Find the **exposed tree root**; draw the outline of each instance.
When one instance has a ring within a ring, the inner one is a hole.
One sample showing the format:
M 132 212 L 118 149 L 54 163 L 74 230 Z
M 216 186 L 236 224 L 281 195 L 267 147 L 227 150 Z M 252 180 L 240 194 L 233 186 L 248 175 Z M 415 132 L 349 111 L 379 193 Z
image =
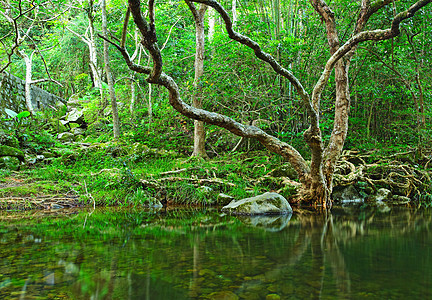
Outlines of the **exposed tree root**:
M 395 194 L 409 197 L 413 197 L 423 192 L 428 190 L 431 183 L 431 170 L 428 169 L 431 159 L 431 153 L 419 152 L 417 148 L 408 151 L 397 153 L 384 157 L 376 157 L 373 152 L 362 154 L 352 151 L 344 151 L 341 158 L 338 162 L 334 177 L 334 185 L 347 185 L 354 184 L 360 181 L 365 182 L 375 191 L 381 187 L 389 189 Z
M 53 196 L 51 195 L 47 196 L 44 195 L 35 197 L 34 196 L 28 197 L 12 197 L 0 198 L 0 210 L 17 210 L 40 209 L 52 209 L 67 208 L 78 207 L 83 205 L 83 203 L 79 201 L 78 196 L 58 195 Z

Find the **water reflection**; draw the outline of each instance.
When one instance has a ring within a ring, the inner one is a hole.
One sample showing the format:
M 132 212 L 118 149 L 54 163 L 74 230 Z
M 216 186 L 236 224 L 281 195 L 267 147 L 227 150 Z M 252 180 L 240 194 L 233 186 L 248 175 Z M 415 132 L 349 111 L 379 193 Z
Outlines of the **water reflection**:
M 431 214 L 427 211 L 414 211 L 404 210 L 387 214 L 357 211 L 353 213 L 335 210 L 333 214 L 301 212 L 282 218 L 237 218 L 220 214 L 216 211 L 188 210 L 176 210 L 163 213 L 123 210 L 104 210 L 94 212 L 89 218 L 87 213 L 72 213 L 66 216 L 32 216 L 19 221 L 9 215 L 0 217 L 0 299 L 126 299 L 267 299 L 362 299 L 366 297 L 373 299 L 423 299 L 431 297 L 432 278 L 430 248 L 432 244 L 431 227 Z

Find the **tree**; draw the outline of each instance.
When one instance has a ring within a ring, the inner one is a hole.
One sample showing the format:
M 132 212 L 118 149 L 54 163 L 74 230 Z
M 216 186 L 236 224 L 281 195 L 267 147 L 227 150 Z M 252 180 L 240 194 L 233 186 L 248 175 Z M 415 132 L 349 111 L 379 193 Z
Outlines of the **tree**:
M 76 32 L 69 27 L 66 27 L 67 30 L 79 38 L 86 44 L 89 50 L 89 63 L 94 84 L 95 88 L 99 89 L 101 97 L 103 97 L 103 91 L 101 75 L 102 72 L 98 63 L 98 57 L 95 36 L 95 31 L 94 22 L 95 16 L 94 12 L 95 8 L 94 2 L 93 0 L 89 0 L 88 5 L 85 9 L 86 14 L 88 21 L 88 26 L 84 34 L 82 35 Z
M 391 0 L 378 0 L 371 3 L 369 0 L 362 0 L 360 9 L 350 38 L 342 42 L 337 30 L 336 15 L 330 6 L 323 0 L 311 0 L 312 6 L 321 18 L 325 27 L 330 55 L 317 82 L 314 86 L 310 95 L 296 76 L 282 66 L 269 54 L 263 51 L 259 44 L 247 37 L 233 30 L 233 24 L 226 10 L 217 2 L 213 0 L 191 0 L 214 8 L 220 15 L 224 22 L 228 34 L 230 38 L 252 49 L 257 57 L 270 65 L 275 72 L 289 81 L 295 89 L 299 97 L 303 102 L 309 117 L 309 127 L 303 134 L 305 140 L 311 151 L 311 160 L 310 165 L 302 155 L 292 146 L 268 134 L 264 130 L 252 125 L 245 125 L 237 122 L 227 116 L 192 107 L 181 100 L 178 87 L 174 79 L 162 72 L 162 59 L 157 42 L 154 14 L 150 13 L 147 20 L 143 18 L 139 0 L 129 0 L 129 7 L 135 22 L 143 37 L 142 44 L 149 52 L 153 61 L 153 67 L 145 67 L 134 64 L 130 59 L 126 50 L 122 47 L 113 43 L 122 54 L 129 68 L 137 72 L 149 75 L 146 81 L 164 86 L 168 90 L 170 104 L 178 111 L 187 117 L 222 127 L 239 136 L 252 138 L 256 139 L 272 152 L 282 155 L 289 161 L 298 174 L 301 185 L 299 195 L 301 200 L 320 205 L 326 208 L 331 207 L 331 194 L 333 186 L 333 176 L 336 163 L 341 153 L 348 131 L 348 119 L 350 104 L 348 77 L 350 62 L 356 51 L 358 44 L 367 41 L 378 41 L 390 39 L 400 34 L 400 23 L 405 20 L 414 16 L 417 11 L 429 4 L 432 0 L 419 0 L 393 17 L 389 28 L 385 29 L 364 30 L 370 17 L 392 2 Z M 320 127 L 320 116 L 321 112 L 320 103 L 322 93 L 334 69 L 336 90 L 334 127 L 327 144 L 325 144 Z M 149 12 L 154 11 L 154 1 L 149 1 Z
M 196 34 L 196 43 L 195 66 L 195 73 L 193 86 L 194 88 L 192 107 L 202 109 L 202 85 L 201 78 L 204 72 L 204 51 L 205 49 L 204 44 L 205 40 L 204 23 L 205 14 L 207 10 L 207 5 L 201 4 L 197 10 L 194 3 L 192 3 L 188 0 L 185 0 L 192 14 L 195 22 Z M 194 148 L 192 156 L 202 157 L 206 158 L 207 156 L 205 149 L 205 133 L 204 122 L 195 119 L 194 126 Z
M 104 54 L 105 70 L 107 78 L 109 94 L 110 95 L 111 105 L 113 120 L 113 128 L 114 138 L 117 139 L 120 137 L 120 125 L 118 113 L 116 97 L 114 87 L 114 83 L 110 66 L 110 59 L 108 49 L 108 43 L 104 40 Z M 107 22 L 106 1 L 102 0 L 102 27 L 103 35 L 107 36 L 108 31 L 107 28 Z
M 5 1 L 0 2 L 5 11 L 0 11 L 0 14 L 10 23 L 11 27 L 10 33 L 14 36 L 13 40 L 13 44 L 10 52 L 6 51 L 8 57 L 6 65 L 0 70 L 1 73 L 10 65 L 12 55 L 15 54 L 24 60 L 26 68 L 25 83 L 25 101 L 27 110 L 33 115 L 34 111 L 31 95 L 31 86 L 34 84 L 50 81 L 62 86 L 58 81 L 52 79 L 42 54 L 42 52 L 51 49 L 56 46 L 40 49 L 40 46 L 33 31 L 39 31 L 36 27 L 49 21 L 56 20 L 64 11 L 54 16 L 49 13 L 56 8 L 49 6 L 45 7 L 46 4 L 40 5 L 33 3 L 24 3 L 20 0 L 16 3 L 12 3 Z M 36 53 L 41 56 L 48 78 L 34 80 L 32 72 L 33 64 L 33 58 Z M 23 22 L 17 22 L 21 19 L 25 19 Z M 24 48 L 29 48 L 29 51 Z

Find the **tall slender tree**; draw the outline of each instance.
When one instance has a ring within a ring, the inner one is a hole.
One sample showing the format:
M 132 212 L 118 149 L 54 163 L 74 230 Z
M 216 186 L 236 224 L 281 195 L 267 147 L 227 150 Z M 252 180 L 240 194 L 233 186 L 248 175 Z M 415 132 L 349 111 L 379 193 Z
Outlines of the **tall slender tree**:
M 120 137 L 120 124 L 117 106 L 117 102 L 114 87 L 114 83 L 111 70 L 110 64 L 110 60 L 108 48 L 108 42 L 104 40 L 104 55 L 105 71 L 107 79 L 110 99 L 112 112 L 113 124 L 113 130 L 114 138 L 117 139 Z M 106 4 L 106 0 L 101 0 L 102 16 L 102 31 L 104 36 L 107 36 L 108 32 L 107 27 L 107 17 Z
M 192 13 L 195 22 L 196 36 L 195 70 L 195 73 L 193 86 L 194 88 L 192 105 L 196 108 L 202 109 L 202 97 L 203 99 L 201 77 L 204 75 L 204 62 L 205 40 L 204 23 L 207 6 L 204 4 L 200 4 L 198 10 L 193 2 L 186 0 L 187 5 Z M 194 146 L 192 156 L 202 157 L 204 158 L 208 157 L 205 148 L 205 134 L 204 122 L 195 119 L 194 124 Z

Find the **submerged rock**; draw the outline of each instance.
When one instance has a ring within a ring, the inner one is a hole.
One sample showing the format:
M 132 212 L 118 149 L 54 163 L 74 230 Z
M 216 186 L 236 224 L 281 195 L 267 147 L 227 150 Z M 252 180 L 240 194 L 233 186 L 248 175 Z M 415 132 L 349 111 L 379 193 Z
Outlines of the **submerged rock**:
M 230 203 L 222 208 L 223 211 L 229 212 L 233 214 L 250 215 L 275 214 L 287 214 L 292 213 L 292 209 L 289 203 L 284 197 L 276 193 L 268 192 L 261 195 L 236 201 L 236 200 L 231 201 Z
M 237 295 L 230 291 L 221 291 L 219 292 L 214 292 L 208 295 L 207 297 L 208 299 L 219 300 L 236 300 L 240 298 Z

